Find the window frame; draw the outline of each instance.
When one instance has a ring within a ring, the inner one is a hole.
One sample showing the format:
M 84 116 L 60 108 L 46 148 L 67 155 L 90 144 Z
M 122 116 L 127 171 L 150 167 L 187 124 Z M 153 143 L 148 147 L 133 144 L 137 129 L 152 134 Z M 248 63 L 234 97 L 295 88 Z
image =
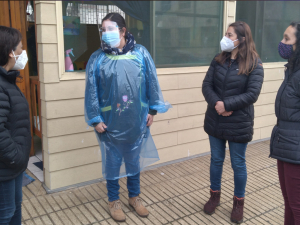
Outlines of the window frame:
M 59 77 L 60 81 L 75 80 L 85 80 L 85 72 L 65 72 L 64 41 L 63 26 L 63 22 L 62 1 L 55 1 L 56 7 L 57 36 L 58 57 Z M 157 68 L 157 75 L 174 74 L 185 74 L 202 72 L 206 72 L 209 66 L 183 66 L 181 67 L 173 67 Z M 228 24 L 235 20 L 235 7 L 234 12 L 233 21 L 231 21 L 230 16 L 230 11 L 233 10 L 228 7 L 228 2 L 225 0 L 223 8 L 223 35 L 227 29 Z M 285 62 L 271 62 L 269 63 L 264 63 L 264 68 L 283 68 Z M 150 20 L 151 24 L 150 29 L 150 35 L 155 38 L 155 30 L 153 24 L 153 20 Z M 155 12 L 154 7 L 155 1 L 152 1 L 152 4 L 150 4 L 152 16 L 154 16 Z M 151 40 L 150 45 L 152 50 L 156 49 L 155 48 L 155 42 Z M 155 51 L 152 52 L 155 58 Z M 236 4 L 233 5 L 236 7 Z

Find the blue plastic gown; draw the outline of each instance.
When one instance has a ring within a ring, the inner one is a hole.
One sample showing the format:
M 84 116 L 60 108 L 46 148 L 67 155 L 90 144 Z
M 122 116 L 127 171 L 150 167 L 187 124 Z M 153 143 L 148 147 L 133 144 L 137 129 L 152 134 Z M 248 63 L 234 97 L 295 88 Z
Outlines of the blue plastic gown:
M 112 180 L 127 176 L 132 176 L 138 173 L 145 167 L 159 160 L 158 152 L 150 133 L 149 127 L 146 127 L 149 108 L 156 110 L 160 113 L 167 112 L 171 105 L 164 101 L 157 77 L 155 65 L 148 51 L 142 45 L 136 45 L 132 50 L 125 55 L 108 55 L 100 49 L 93 53 L 89 60 L 86 69 L 85 111 L 85 118 L 89 126 L 94 126 L 103 121 L 107 127 L 106 132 L 101 134 L 95 131 L 101 149 L 102 161 L 102 169 L 103 177 L 108 180 Z

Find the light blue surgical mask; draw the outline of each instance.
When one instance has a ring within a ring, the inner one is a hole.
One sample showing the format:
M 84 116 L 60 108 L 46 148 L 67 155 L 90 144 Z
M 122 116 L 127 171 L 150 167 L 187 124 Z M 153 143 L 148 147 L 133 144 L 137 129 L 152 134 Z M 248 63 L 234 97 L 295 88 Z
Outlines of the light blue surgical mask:
M 121 38 L 120 40 L 120 35 L 118 30 L 115 31 L 103 32 L 102 36 L 102 40 L 107 44 L 111 46 L 113 48 L 118 47 L 120 44 Z

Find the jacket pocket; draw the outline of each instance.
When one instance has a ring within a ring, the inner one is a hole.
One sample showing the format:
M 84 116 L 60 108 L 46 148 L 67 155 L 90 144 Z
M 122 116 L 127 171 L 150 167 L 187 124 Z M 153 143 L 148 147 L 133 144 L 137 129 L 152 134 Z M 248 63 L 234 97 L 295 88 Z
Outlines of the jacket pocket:
M 277 125 L 275 125 L 272 131 L 270 143 L 270 155 L 271 157 L 274 149 L 274 144 L 276 136 L 278 132 L 278 128 Z
M 244 115 L 252 120 L 252 117 L 251 117 L 249 112 L 248 112 L 247 108 L 245 108 L 241 110 Z
M 284 143 L 288 144 L 299 145 L 299 141 L 294 140 L 290 138 L 283 136 L 279 134 L 278 137 L 277 141 L 280 143 Z

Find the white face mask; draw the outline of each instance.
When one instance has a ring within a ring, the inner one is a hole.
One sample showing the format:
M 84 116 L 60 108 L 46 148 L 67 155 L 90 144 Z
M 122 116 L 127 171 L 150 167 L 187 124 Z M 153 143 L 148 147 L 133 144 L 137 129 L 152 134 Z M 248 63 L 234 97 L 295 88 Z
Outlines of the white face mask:
M 23 50 L 21 54 L 16 56 L 14 53 L 14 51 L 12 51 L 16 62 L 12 69 L 13 70 L 23 70 L 25 67 L 28 61 L 28 59 L 26 51 L 27 50 Z M 18 58 L 18 59 L 15 58 L 19 57 Z
M 238 47 L 238 45 L 236 46 L 234 46 L 234 42 L 238 40 L 237 38 L 235 41 L 233 41 L 225 36 L 224 36 L 221 41 L 220 43 L 221 49 L 222 51 L 229 52 L 233 51 L 236 47 Z

